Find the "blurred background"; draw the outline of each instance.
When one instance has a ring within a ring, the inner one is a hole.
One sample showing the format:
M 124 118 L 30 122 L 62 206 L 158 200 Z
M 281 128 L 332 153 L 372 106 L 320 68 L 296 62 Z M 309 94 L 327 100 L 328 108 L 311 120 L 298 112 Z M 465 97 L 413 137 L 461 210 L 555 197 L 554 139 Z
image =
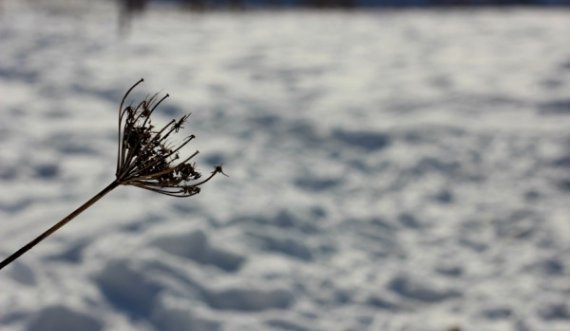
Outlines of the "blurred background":
M 218 176 L 195 197 L 180 200 L 131 187 L 119 187 L 12 265 L 0 271 L 0 329 L 4 331 L 103 330 L 210 331 L 214 330 L 329 331 L 570 330 L 570 9 L 568 0 L 479 1 L 375 0 L 90 1 L 84 0 L 0 0 L 0 258 L 6 257 L 114 180 L 118 105 L 125 91 L 142 77 L 146 80 L 128 100 L 134 103 L 155 92 L 171 94 L 154 115 L 159 124 L 192 112 L 185 133 L 197 135 L 187 153 L 200 150 L 196 165 L 205 175 L 220 163 L 230 177 Z

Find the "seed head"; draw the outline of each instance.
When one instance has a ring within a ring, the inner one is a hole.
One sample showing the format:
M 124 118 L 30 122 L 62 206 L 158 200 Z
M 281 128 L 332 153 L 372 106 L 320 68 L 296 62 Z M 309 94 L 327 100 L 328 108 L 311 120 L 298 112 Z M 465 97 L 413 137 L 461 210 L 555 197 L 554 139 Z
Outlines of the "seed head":
M 136 186 L 156 192 L 177 197 L 188 197 L 199 193 L 201 185 L 207 182 L 217 174 L 222 172 L 221 166 L 216 167 L 207 178 L 203 179 L 200 173 L 196 169 L 195 164 L 189 162 L 199 153 L 196 151 L 186 158 L 181 156 L 182 149 L 196 136 L 190 135 L 185 138 L 177 145 L 172 144 L 169 139 L 171 134 L 179 132 L 188 119 L 189 115 L 184 115 L 179 120 L 174 119 L 160 129 L 156 129 L 152 124 L 151 116 L 157 108 L 169 95 L 167 94 L 159 99 L 157 94 L 147 97 L 136 106 L 129 105 L 124 107 L 126 99 L 132 90 L 144 80 L 141 79 L 126 92 L 121 102 L 119 109 L 118 156 L 117 160 L 116 179 L 120 184 Z

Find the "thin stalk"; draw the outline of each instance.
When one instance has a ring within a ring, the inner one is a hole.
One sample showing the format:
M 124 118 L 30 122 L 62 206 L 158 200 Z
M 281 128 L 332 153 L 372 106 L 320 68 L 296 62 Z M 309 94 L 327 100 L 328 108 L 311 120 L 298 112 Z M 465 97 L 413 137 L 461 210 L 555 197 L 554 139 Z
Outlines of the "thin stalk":
M 0 263 L 0 270 L 18 258 L 43 240 L 45 239 L 69 222 L 104 196 L 115 188 L 121 184 L 115 180 L 101 191 L 60 221 L 54 225 L 30 242 L 5 259 Z

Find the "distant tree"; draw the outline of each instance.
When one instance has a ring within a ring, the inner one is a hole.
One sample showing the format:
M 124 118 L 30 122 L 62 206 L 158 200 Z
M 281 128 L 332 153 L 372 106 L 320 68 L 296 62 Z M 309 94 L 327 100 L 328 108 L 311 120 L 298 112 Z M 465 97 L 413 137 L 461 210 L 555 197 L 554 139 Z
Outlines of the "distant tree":
M 320 8 L 331 8 L 335 7 L 350 8 L 355 6 L 355 4 L 354 0 L 305 0 L 307 1 L 303 3 L 309 7 Z
M 147 5 L 147 0 L 119 0 L 121 6 L 123 10 L 124 11 L 130 13 L 138 13 L 144 11 Z
M 181 0 L 182 4 L 182 6 L 188 9 L 197 10 L 202 10 L 206 9 L 207 5 L 206 1 L 204 0 Z
M 147 5 L 147 0 L 118 0 L 120 8 L 119 9 L 119 31 L 123 32 L 127 31 L 130 26 L 132 17 L 137 14 L 141 13 L 146 9 Z
M 228 0 L 228 4 L 229 8 L 234 9 L 243 9 L 245 8 L 243 0 Z

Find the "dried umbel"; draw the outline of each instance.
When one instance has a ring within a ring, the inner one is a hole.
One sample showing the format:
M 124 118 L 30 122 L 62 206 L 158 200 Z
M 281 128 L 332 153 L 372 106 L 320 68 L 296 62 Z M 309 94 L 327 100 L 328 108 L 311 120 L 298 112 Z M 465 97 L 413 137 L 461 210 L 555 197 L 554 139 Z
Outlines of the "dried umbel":
M 142 101 L 136 106 L 130 105 L 123 108 L 126 99 L 131 91 L 144 80 L 140 79 L 124 96 L 120 106 L 119 113 L 118 154 L 117 162 L 116 179 L 120 184 L 136 186 L 167 195 L 178 197 L 187 197 L 200 193 L 200 186 L 219 173 L 223 174 L 221 166 L 216 167 L 207 178 L 201 180 L 201 175 L 191 161 L 198 153 L 197 151 L 185 158 L 180 156 L 183 149 L 195 136 L 191 135 L 186 137 L 177 145 L 171 144 L 169 139 L 172 134 L 178 133 L 190 115 L 186 115 L 177 120 L 175 118 L 159 130 L 154 127 L 151 120 L 151 116 L 163 100 L 167 98 L 168 94 L 158 100 L 157 94 Z
M 143 81 L 142 78 L 128 90 L 124 96 L 119 107 L 118 155 L 115 180 L 101 191 L 70 214 L 4 260 L 0 264 L 0 270 L 9 264 L 73 219 L 119 185 L 131 185 L 167 195 L 178 197 L 188 197 L 198 194 L 202 185 L 210 180 L 217 174 L 224 174 L 221 166 L 217 166 L 205 179 L 196 169 L 195 164 L 190 162 L 199 152 L 195 152 L 186 157 L 181 157 L 184 147 L 193 139 L 194 135 L 187 136 L 178 144 L 172 144 L 172 136 L 178 133 L 188 119 L 189 115 L 185 115 L 179 119 L 173 119 L 160 129 L 155 128 L 152 123 L 151 116 L 160 104 L 168 95 L 159 99 L 157 94 L 143 100 L 135 106 L 131 105 L 125 106 L 125 102 L 131 91 Z

